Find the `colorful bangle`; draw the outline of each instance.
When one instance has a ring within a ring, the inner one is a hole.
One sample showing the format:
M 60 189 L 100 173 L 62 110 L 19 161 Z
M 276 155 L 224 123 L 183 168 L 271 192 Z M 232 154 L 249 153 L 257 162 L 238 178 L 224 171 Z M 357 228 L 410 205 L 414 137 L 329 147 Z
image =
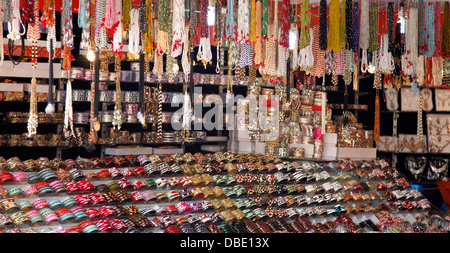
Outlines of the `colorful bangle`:
M 17 226 L 21 226 L 23 224 L 31 222 L 29 218 L 26 216 L 25 212 L 21 211 L 20 211 L 13 213 L 10 217 L 15 225 Z
M 28 179 L 27 175 L 23 172 L 19 171 L 21 172 L 16 172 L 13 174 L 14 178 L 15 181 L 20 182 L 27 181 Z M 0 181 L 3 182 L 1 179 Z
M 23 192 L 21 188 L 17 187 L 12 187 L 7 190 L 9 197 L 14 198 L 19 198 L 23 197 Z
M 32 209 L 33 209 L 33 207 L 31 203 L 29 201 L 25 200 L 18 203 L 18 205 L 20 210 L 23 211 L 28 211 Z
M 40 214 L 39 214 L 37 210 L 31 210 L 25 213 L 30 220 L 30 221 L 32 225 L 36 225 L 44 222 L 44 220 Z
M 75 198 L 75 199 L 78 203 L 80 205 L 84 205 L 91 204 L 92 202 L 92 201 L 89 197 L 88 195 L 77 195 Z
M 86 211 L 85 212 L 89 217 L 91 219 L 98 217 L 102 216 L 101 215 L 101 214 L 97 209 L 93 208 L 88 208 L 84 210 Z
M 108 221 L 110 220 L 105 219 L 101 219 L 96 222 L 96 225 L 100 231 L 107 231 L 113 228 L 110 222 Z
M 6 211 L 18 210 L 19 208 L 17 204 L 14 200 L 13 198 L 9 198 L 0 201 L 0 204 L 3 210 Z
M 110 206 L 103 206 L 99 208 L 99 210 L 101 214 L 103 217 L 107 217 L 116 215 L 116 213 L 114 209 Z

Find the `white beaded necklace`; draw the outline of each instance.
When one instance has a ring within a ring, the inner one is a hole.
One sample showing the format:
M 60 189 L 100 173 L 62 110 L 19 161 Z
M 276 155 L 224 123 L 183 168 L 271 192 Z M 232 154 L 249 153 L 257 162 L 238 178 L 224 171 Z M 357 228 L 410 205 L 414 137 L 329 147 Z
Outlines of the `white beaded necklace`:
M 130 53 L 134 54 L 138 54 L 139 52 L 139 9 L 133 8 L 130 12 L 130 22 L 129 41 L 129 45 L 128 49 Z
M 11 21 L 8 21 L 8 30 L 9 34 L 7 36 L 9 39 L 14 40 L 20 39 L 21 36 L 25 34 L 26 29 L 21 20 L 20 15 L 20 0 L 13 0 L 11 1 L 11 5 L 12 13 L 13 17 Z M 20 32 L 20 31 L 22 27 L 22 32 Z
M 360 32 L 359 43 L 361 50 L 362 48 L 361 67 L 361 72 L 364 73 L 367 71 L 368 64 L 367 51 L 367 50 L 369 46 L 369 25 L 370 27 L 369 18 L 369 0 L 362 0 L 361 3 L 361 12 L 360 19 L 361 17 L 360 26 Z
M 185 35 L 184 37 L 185 31 L 185 8 L 184 10 L 185 5 L 185 1 L 183 0 L 173 0 L 173 14 L 172 31 L 173 29 L 172 45 L 171 54 L 174 58 L 178 56 L 182 53 L 182 46 L 184 41 Z

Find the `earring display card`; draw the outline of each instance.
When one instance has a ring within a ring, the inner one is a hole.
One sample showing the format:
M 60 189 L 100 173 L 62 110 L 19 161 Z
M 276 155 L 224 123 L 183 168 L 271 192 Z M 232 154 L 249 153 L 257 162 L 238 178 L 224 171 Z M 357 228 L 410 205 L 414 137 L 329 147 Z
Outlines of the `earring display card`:
M 414 94 L 414 93 L 411 88 L 402 88 L 401 91 L 401 111 L 418 111 L 418 96 Z
M 450 90 L 444 89 L 435 89 L 435 97 L 436 107 L 436 111 L 450 111 Z
M 420 90 L 420 94 L 422 98 L 422 109 L 425 111 L 430 111 L 434 108 L 433 107 L 432 90 L 428 88 L 424 88 Z
M 427 114 L 427 125 L 428 147 L 428 152 L 435 153 L 450 153 L 450 114 Z
M 380 136 L 380 141 L 376 143 L 377 150 L 380 151 L 393 152 L 397 152 L 398 150 L 398 137 L 388 136 Z
M 427 138 L 424 134 L 422 142 L 419 142 L 418 139 L 417 135 L 413 134 L 414 135 L 408 134 L 399 134 L 398 137 L 398 152 L 401 153 L 422 153 L 427 152 L 427 146 L 426 142 Z
M 399 107 L 398 100 L 398 92 L 397 88 L 391 87 L 385 89 L 386 107 L 389 111 L 394 111 L 398 110 L 398 105 Z

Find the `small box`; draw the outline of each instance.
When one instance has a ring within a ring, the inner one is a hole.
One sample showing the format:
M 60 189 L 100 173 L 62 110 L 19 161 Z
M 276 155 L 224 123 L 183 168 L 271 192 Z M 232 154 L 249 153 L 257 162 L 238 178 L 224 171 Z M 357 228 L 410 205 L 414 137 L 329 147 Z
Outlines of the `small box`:
M 307 158 L 311 158 L 313 157 L 314 149 L 314 144 L 294 144 L 292 143 L 288 145 L 289 150 L 290 149 L 294 147 L 299 147 L 304 148 L 304 157 Z
M 335 144 L 336 146 L 337 142 L 337 133 L 325 133 L 324 136 L 324 144 Z
M 376 148 L 357 148 L 339 147 L 337 151 L 337 159 L 339 160 L 348 158 L 354 160 L 367 160 L 376 159 L 376 152 L 377 154 Z
M 335 160 L 337 156 L 337 151 L 339 149 L 335 146 L 329 145 L 324 145 L 322 156 L 323 159 L 326 159 Z
M 178 153 L 182 154 L 184 153 L 184 149 L 182 148 L 173 148 L 169 149 L 165 148 L 154 148 L 153 150 L 153 154 L 164 155 L 170 155 Z
M 238 144 L 238 151 L 241 152 L 246 152 L 250 153 L 254 152 L 255 148 L 255 142 L 249 141 L 239 141 Z
M 144 155 L 151 154 L 153 153 L 153 149 L 152 147 L 148 147 L 130 148 L 123 148 L 117 147 L 119 148 L 106 148 L 105 150 L 105 154 L 108 155 Z
M 254 153 L 259 154 L 265 154 L 265 142 L 255 142 L 255 148 Z

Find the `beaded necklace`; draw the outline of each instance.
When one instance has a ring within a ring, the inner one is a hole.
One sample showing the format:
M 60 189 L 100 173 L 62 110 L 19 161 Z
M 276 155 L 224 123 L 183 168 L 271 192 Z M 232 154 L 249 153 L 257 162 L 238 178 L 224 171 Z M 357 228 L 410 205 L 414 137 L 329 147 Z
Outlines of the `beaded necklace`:
M 370 29 L 369 16 L 370 12 L 369 7 L 369 0 L 362 0 L 361 2 L 360 27 L 359 32 L 360 30 L 359 46 L 362 50 L 361 67 L 361 73 L 365 73 L 367 70 L 368 64 L 367 51 L 369 47 L 369 27 Z
M 370 29 L 368 53 L 369 52 L 373 52 L 377 51 L 379 47 L 378 38 L 378 7 L 377 3 L 371 3 L 370 6 L 370 26 L 369 31 Z
M 261 0 L 256 1 L 256 9 L 255 40 L 254 63 L 256 68 L 258 69 L 263 61 L 263 57 L 262 59 L 263 54 L 262 31 L 262 24 L 261 24 L 263 12 Z
M 122 19 L 123 25 L 124 30 L 128 31 L 130 27 L 130 18 L 131 4 L 131 0 L 123 0 L 123 10 L 122 15 L 123 21 Z
M 250 18 L 249 37 L 249 41 L 251 45 L 254 45 L 256 40 L 256 0 L 250 0 Z
M 227 3 L 227 8 L 226 23 L 225 36 L 226 40 L 231 40 L 232 36 L 234 33 L 235 26 L 234 19 L 234 0 L 228 0 Z M 192 0 L 191 1 L 192 3 Z
M 434 37 L 435 39 L 434 30 L 434 4 L 430 2 L 426 5 L 425 10 L 425 30 L 424 34 L 426 47 L 424 52 L 425 60 L 424 83 L 426 85 L 433 85 L 432 74 L 432 61 L 431 57 L 434 55 L 435 47 Z
M 20 17 L 20 8 L 21 8 L 20 4 L 20 0 L 4 0 L 6 1 L 10 1 L 10 5 L 12 17 L 11 21 L 8 21 L 7 26 L 8 24 L 8 32 L 7 38 L 11 40 L 16 40 L 21 38 L 21 36 L 25 34 L 25 27 Z
M 443 18 L 442 35 L 442 53 L 444 57 L 450 57 L 450 4 L 447 0 L 444 4 Z
M 207 21 L 208 19 L 208 0 L 200 0 L 200 10 L 201 14 L 200 27 L 200 42 L 197 56 L 197 60 L 202 62 L 205 68 L 207 64 L 211 64 L 212 56 L 210 41 L 209 36 L 209 30 Z
M 115 103 L 113 115 L 113 119 L 112 124 L 114 129 L 120 130 L 122 125 L 123 117 L 122 111 L 121 96 L 120 76 L 121 74 L 121 55 L 119 54 L 115 54 L 115 70 L 117 75 L 116 78 L 116 86 Z
M 301 7 L 301 28 L 302 26 L 299 43 L 299 48 L 303 48 L 308 46 L 309 45 L 311 40 L 310 33 L 310 4 L 309 0 L 302 0 Z
M 389 52 L 393 52 L 394 48 L 393 40 L 394 30 L 394 2 L 389 2 L 388 5 L 388 50 Z
M 341 0 L 341 8 L 340 27 L 340 33 L 341 49 L 345 49 L 344 50 L 348 48 L 347 42 L 346 23 L 346 0 Z
M 117 55 L 121 55 L 123 46 L 122 41 L 123 24 L 122 19 L 123 18 L 122 13 L 122 1 L 120 0 L 116 0 L 116 4 L 115 8 L 117 17 L 117 27 L 114 32 L 113 36 L 112 47 L 112 51 Z
M 427 48 L 424 29 L 425 31 L 426 27 L 425 29 L 424 18 L 424 2 L 423 0 L 419 0 L 418 3 L 418 49 L 418 54 L 420 55 L 424 55 L 425 51 L 426 53 Z
M 315 57 L 313 51 L 313 42 L 314 36 L 313 29 L 309 29 L 308 33 L 310 34 L 310 44 L 306 47 L 300 49 L 298 61 L 297 65 L 304 71 L 308 74 L 312 71 L 313 65 L 314 67 Z
M 317 25 L 313 27 L 312 49 L 314 60 L 314 62 L 311 73 L 312 76 L 320 77 L 324 76 L 325 72 L 325 51 L 320 49 L 319 44 L 320 25 Z
M 325 0 L 320 0 L 319 13 L 319 28 L 320 26 L 319 33 L 319 37 L 318 35 L 319 41 L 319 49 L 323 51 L 327 49 L 327 1 Z
M 290 20 L 290 0 L 283 0 L 282 3 L 281 9 L 282 13 L 279 36 L 278 40 L 278 44 L 285 48 L 287 51 L 289 48 L 289 40 Z M 309 29 L 308 29 L 303 33 L 309 34 Z M 308 41 L 307 39 L 308 43 L 309 45 L 309 39 Z
M 437 0 L 434 4 L 434 38 L 435 44 L 434 42 L 435 48 L 433 57 L 434 56 L 442 56 L 442 52 L 441 35 L 441 26 L 440 17 L 441 13 L 440 2 L 438 1 Z
M 418 51 L 417 28 L 417 14 L 418 16 L 417 8 L 411 7 L 409 11 L 409 18 L 405 33 L 405 53 L 402 57 L 402 68 L 403 74 L 407 75 L 411 75 L 413 71 L 413 68 L 417 61 L 418 54 L 417 49 Z
M 73 56 L 71 54 L 71 49 L 74 45 L 73 31 L 72 12 L 72 1 L 70 0 L 64 0 L 63 3 L 63 11 L 62 15 L 63 25 L 62 23 L 63 31 L 64 52 L 63 57 L 63 69 L 71 70 L 71 61 Z
M 353 29 L 353 16 L 352 18 L 353 11 L 352 0 L 346 0 L 345 5 L 345 15 L 346 39 L 346 49 L 351 49 L 353 45 L 353 36 L 354 38 Z
M 172 39 L 172 48 L 171 53 L 172 57 L 176 57 L 180 55 L 182 52 L 182 45 L 184 40 L 185 26 L 185 1 L 183 0 L 173 0 L 173 12 L 172 17 L 173 15 L 172 28 L 173 32 Z
M 115 0 L 106 0 L 105 9 L 105 20 L 104 25 L 107 30 L 109 30 L 116 26 L 118 21 L 118 17 L 116 8 L 117 6 L 117 1 Z M 144 2 L 146 1 L 141 1 Z
M 341 49 L 340 30 L 340 20 L 339 16 L 340 4 L 339 0 L 330 0 L 330 11 L 329 9 L 330 15 L 329 13 L 330 18 L 329 25 L 328 42 L 327 47 L 328 45 L 328 50 L 333 51 L 338 53 Z
M 357 61 L 359 57 L 358 58 L 359 52 L 359 6 L 358 2 L 355 2 L 353 5 L 352 25 L 352 51 L 354 52 L 355 56 L 355 61 Z
M 130 21 L 129 40 L 129 44 L 128 49 L 131 54 L 138 54 L 139 52 L 139 41 L 140 43 L 139 36 L 140 35 L 139 28 L 139 9 L 133 8 L 130 13 Z
M 157 34 L 155 46 L 156 46 L 155 51 L 155 56 L 153 69 L 152 71 L 154 75 L 161 76 L 163 73 L 163 55 L 165 51 L 165 41 L 164 37 L 168 35 L 163 31 L 159 29 L 158 28 L 157 33 Z M 155 20 L 155 27 L 159 27 L 159 20 Z
M 266 41 L 265 39 L 264 58 L 264 65 L 260 70 L 261 73 L 264 79 L 264 80 L 268 80 L 276 76 L 276 44 L 273 32 L 274 25 L 272 24 L 268 24 L 268 35 Z
M 40 1 L 36 0 L 33 3 L 33 19 L 32 21 L 28 23 L 28 26 L 27 39 L 31 42 L 32 46 L 32 59 L 33 67 L 36 68 L 37 64 L 37 39 L 38 41 L 40 37 L 39 22 L 39 2 Z M 3 32 L 3 29 L 1 29 L 0 28 L 1 32 Z M 2 49 L 3 51 L 3 46 Z
M 86 14 L 88 12 L 87 8 L 88 2 L 88 0 L 79 0 L 78 14 L 77 23 L 79 28 L 83 28 L 87 26 L 88 22 L 88 18 Z

